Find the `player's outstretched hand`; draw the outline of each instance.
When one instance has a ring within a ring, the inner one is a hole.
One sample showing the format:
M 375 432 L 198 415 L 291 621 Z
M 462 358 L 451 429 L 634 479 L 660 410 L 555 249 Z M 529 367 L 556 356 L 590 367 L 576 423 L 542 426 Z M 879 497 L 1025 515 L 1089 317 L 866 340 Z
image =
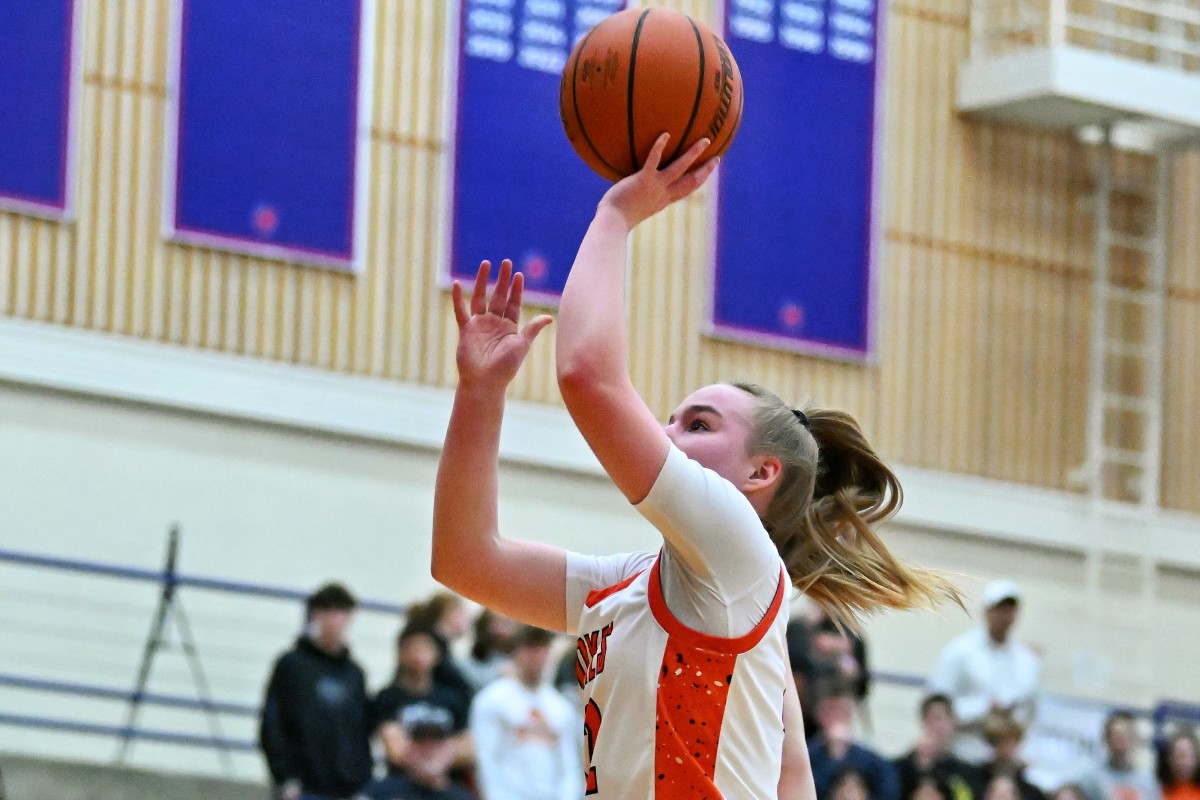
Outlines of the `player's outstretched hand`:
M 660 170 L 661 160 L 670 137 L 664 132 L 656 141 L 643 167 L 637 172 L 623 179 L 610 188 L 599 203 L 602 208 L 606 206 L 618 211 L 630 230 L 643 221 L 675 202 L 689 195 L 705 183 L 716 168 L 720 158 L 713 158 L 689 172 L 710 143 L 707 138 L 701 139 L 671 163 Z
M 513 273 L 511 260 L 504 259 L 492 295 L 488 298 L 487 287 L 491 264 L 485 260 L 480 265 L 468 308 L 459 281 L 453 283 L 452 295 L 455 313 L 460 335 L 456 358 L 461 384 L 488 382 L 506 385 L 513 379 L 538 333 L 554 320 L 548 315 L 539 315 L 523 327 L 519 326 L 524 279 L 521 273 Z

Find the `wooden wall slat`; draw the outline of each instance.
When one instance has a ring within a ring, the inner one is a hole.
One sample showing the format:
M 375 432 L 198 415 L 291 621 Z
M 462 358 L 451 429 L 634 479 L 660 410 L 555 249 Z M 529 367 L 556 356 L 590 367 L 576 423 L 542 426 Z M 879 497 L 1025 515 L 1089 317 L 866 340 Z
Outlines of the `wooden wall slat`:
M 984 124 L 959 117 L 954 110 L 955 72 L 966 51 L 968 19 L 961 0 L 897 0 L 887 7 L 877 359 L 868 365 L 843 364 L 704 337 L 708 301 L 709 189 L 645 225 L 632 240 L 630 342 L 634 382 L 661 417 L 695 387 L 716 380 L 755 379 L 791 402 L 835 405 L 855 413 L 885 456 L 898 462 L 1066 489 L 1083 456 L 1092 232 L 1089 215 L 1078 204 L 1091 185 L 1089 152 L 1067 137 Z M 449 8 L 446 0 L 377 0 L 372 38 L 375 56 L 363 153 L 369 161 L 362 271 L 347 275 L 163 241 L 162 230 L 170 25 L 166 4 L 153 0 L 98 0 L 85 4 L 76 220 L 62 224 L 0 212 L 0 313 L 354 374 L 439 386 L 453 385 L 456 329 L 444 286 L 446 215 Z M 1200 512 L 1200 347 L 1200 155 L 1192 154 L 1177 163 L 1169 309 L 1163 503 L 1172 508 Z M 551 328 L 537 344 L 511 396 L 557 405 Z M 658 2 L 712 21 L 715 3 L 705 0 Z M 1118 160 L 1118 175 L 1141 180 L 1150 166 L 1144 158 L 1129 156 Z

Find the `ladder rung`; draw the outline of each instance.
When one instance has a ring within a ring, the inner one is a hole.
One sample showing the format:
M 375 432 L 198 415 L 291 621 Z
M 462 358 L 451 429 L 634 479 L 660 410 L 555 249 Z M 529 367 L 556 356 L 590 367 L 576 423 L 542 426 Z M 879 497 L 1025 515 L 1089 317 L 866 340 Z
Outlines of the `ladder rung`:
M 1154 201 L 1156 197 L 1156 192 L 1154 187 L 1150 185 L 1132 182 L 1114 182 L 1111 188 L 1111 194 L 1121 196 L 1134 198 L 1148 202 Z
M 1127 395 L 1121 395 L 1106 393 L 1103 396 L 1103 403 L 1105 407 L 1118 410 L 1142 413 L 1147 413 L 1149 410 L 1149 403 L 1143 398 L 1132 397 Z
M 1148 253 L 1156 253 L 1160 244 L 1156 240 L 1115 231 L 1107 231 L 1105 235 L 1110 246 L 1115 246 L 1130 250 L 1136 250 Z
M 1117 196 L 1136 199 L 1149 203 L 1156 200 L 1156 191 L 1154 187 L 1146 184 L 1128 183 L 1114 183 L 1110 188 L 1109 196 Z M 1100 188 L 1096 183 L 1082 188 L 1077 196 L 1083 202 L 1092 206 L 1101 195 Z
M 1101 452 L 1104 461 L 1135 467 L 1142 468 L 1144 460 L 1143 454 L 1139 451 L 1113 447 L 1104 447 Z
M 1150 358 L 1154 355 L 1148 345 L 1111 341 L 1106 344 L 1107 353 L 1123 357 L 1138 358 Z
M 1153 299 L 1153 293 L 1145 290 L 1132 290 L 1120 287 L 1108 286 L 1105 290 L 1110 297 L 1127 302 L 1149 305 Z

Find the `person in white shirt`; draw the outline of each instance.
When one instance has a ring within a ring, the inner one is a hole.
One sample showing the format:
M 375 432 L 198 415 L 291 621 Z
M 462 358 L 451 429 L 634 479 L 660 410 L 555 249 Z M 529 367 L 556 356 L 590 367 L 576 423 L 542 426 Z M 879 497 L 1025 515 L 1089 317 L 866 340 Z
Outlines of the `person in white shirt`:
M 477 695 L 471 709 L 470 726 L 476 749 L 477 785 L 483 800 L 578 800 L 584 792 L 580 742 L 576 728 L 577 716 L 572 706 L 544 677 L 553 635 L 544 629 L 526 626 L 518 634 L 512 657 L 516 675 L 496 678 Z
M 1021 595 L 1016 584 L 1007 580 L 998 580 L 986 585 L 982 597 L 986 623 L 953 639 L 941 652 L 928 683 L 928 692 L 946 695 L 951 698 L 958 723 L 954 751 L 958 758 L 978 766 L 990 760 L 992 751 L 983 734 L 983 722 L 991 711 L 1006 712 L 1026 730 L 1033 721 L 1040 678 L 1040 661 L 1028 646 L 1014 640 L 1011 634 L 1017 620 Z

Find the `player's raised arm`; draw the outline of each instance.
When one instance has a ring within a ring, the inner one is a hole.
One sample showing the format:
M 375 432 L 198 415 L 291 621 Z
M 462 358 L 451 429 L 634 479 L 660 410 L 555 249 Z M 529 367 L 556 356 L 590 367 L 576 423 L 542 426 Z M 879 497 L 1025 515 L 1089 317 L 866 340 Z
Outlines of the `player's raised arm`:
M 560 307 L 556 359 L 559 387 L 572 419 L 613 481 L 631 502 L 638 503 L 647 495 L 665 460 L 669 442 L 661 426 L 634 389 L 628 375 L 625 279 L 627 238 L 636 225 L 699 188 L 716 168 L 715 160 L 688 172 L 709 143 L 703 139 L 664 169 L 658 169 L 669 138 L 665 134 L 658 139 L 642 170 L 614 185 L 601 200 L 567 280 Z
M 453 299 L 460 336 L 457 354 L 459 381 L 436 480 L 431 571 L 435 579 L 458 593 L 516 619 L 548 629 L 563 631 L 565 624 L 566 553 L 547 544 L 504 539 L 499 534 L 497 517 L 499 439 L 507 386 L 515 376 L 537 334 L 553 320 L 548 316 L 538 316 L 522 328 L 518 326 L 524 277 L 512 274 L 511 261 L 502 264 L 493 295 L 488 299 L 486 288 L 491 264 L 485 261 L 480 267 L 468 308 L 460 284 L 454 282 Z

